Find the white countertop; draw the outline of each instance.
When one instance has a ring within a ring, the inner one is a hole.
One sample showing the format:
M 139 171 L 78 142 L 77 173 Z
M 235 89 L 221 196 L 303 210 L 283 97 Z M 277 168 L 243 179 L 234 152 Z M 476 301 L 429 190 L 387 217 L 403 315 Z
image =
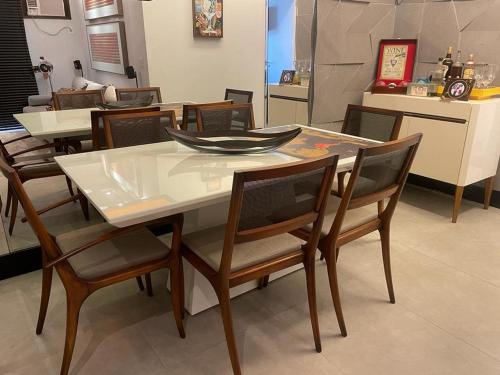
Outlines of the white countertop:
M 243 155 L 225 155 L 201 153 L 172 141 L 167 142 L 56 157 L 57 162 L 106 220 L 110 224 L 121 227 L 151 220 L 177 213 L 208 206 L 229 199 L 232 187 L 234 171 L 290 163 L 301 159 L 277 152 Z M 340 160 L 338 170 L 351 168 L 354 163 L 354 156 Z

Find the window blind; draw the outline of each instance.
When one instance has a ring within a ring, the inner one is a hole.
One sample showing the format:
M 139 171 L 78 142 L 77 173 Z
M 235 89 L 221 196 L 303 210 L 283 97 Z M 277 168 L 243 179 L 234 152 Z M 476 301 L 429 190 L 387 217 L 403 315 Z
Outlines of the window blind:
M 12 115 L 16 113 L 22 112 L 23 107 L 27 105 L 28 101 L 28 96 L 38 94 L 38 90 L 32 68 L 31 60 L 26 39 L 21 0 L 1 0 L 0 21 L 0 130 L 17 124 Z

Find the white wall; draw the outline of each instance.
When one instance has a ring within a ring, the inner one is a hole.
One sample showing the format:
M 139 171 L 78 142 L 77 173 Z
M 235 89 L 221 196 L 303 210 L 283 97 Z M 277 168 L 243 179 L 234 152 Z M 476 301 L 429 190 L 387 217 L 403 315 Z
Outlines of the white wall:
M 264 126 L 265 51 L 266 9 L 266 0 L 241 0 L 224 2 L 224 37 L 220 39 L 194 39 L 192 29 L 192 1 L 166 0 L 143 2 L 145 31 L 150 82 L 152 86 L 161 86 L 163 101 L 190 100 L 202 102 L 222 100 L 227 87 L 253 91 L 256 126 Z
M 86 23 L 91 23 L 84 20 L 83 11 L 83 2 L 79 0 L 70 0 L 71 20 L 49 19 L 24 19 L 26 35 L 31 58 L 34 65 L 38 64 L 39 57 L 43 56 L 55 65 L 52 77 L 54 90 L 64 87 L 70 87 L 75 74 L 81 74 L 73 69 L 73 61 L 77 59 L 81 60 L 84 70 L 84 76 L 88 79 L 104 84 L 112 84 L 118 87 L 135 87 L 135 80 L 130 80 L 124 75 L 94 70 L 90 68 L 90 59 L 86 31 Z M 108 18 L 92 22 L 92 24 L 120 20 L 125 21 L 127 44 L 129 60 L 129 64 L 135 66 L 141 87 L 149 85 L 148 78 L 146 49 L 144 37 L 144 27 L 142 15 L 141 2 L 137 0 L 123 0 L 124 16 Z M 36 74 L 40 94 L 50 94 L 49 84 L 40 74 Z M 55 33 L 64 27 L 71 27 L 72 31 L 63 30 L 56 36 L 50 36 L 43 32 Z M 34 22 L 40 27 L 38 29 Z

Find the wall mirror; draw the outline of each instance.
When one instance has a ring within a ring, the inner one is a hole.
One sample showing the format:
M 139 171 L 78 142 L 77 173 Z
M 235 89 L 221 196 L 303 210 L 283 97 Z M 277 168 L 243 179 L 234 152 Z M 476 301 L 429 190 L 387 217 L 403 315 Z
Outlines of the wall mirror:
M 69 0 L 21 0 L 23 5 L 24 17 L 27 18 L 35 18 L 58 19 L 71 19 L 71 15 L 70 11 Z

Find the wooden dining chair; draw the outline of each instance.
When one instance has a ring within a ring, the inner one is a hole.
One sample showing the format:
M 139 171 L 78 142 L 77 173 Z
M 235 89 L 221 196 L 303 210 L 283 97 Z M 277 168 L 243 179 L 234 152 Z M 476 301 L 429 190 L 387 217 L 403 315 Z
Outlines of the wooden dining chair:
M 65 176 L 70 197 L 61 201 L 52 204 L 40 210 L 40 214 L 47 212 L 71 201 L 80 201 L 81 207 L 86 220 L 89 220 L 89 214 L 83 196 L 74 193 L 70 179 L 64 173 L 54 160 L 54 156 L 62 155 L 65 153 L 56 151 L 58 149 L 62 149 L 64 145 L 73 144 L 71 141 L 66 141 L 70 143 L 52 142 L 40 142 L 35 144 L 35 146 L 21 149 L 14 152 L 8 152 L 7 147 L 8 143 L 4 143 L 0 140 L 0 158 L 10 167 L 17 171 L 21 184 L 31 180 L 59 176 Z M 7 191 L 7 197 L 5 211 L 5 217 L 10 217 L 8 233 L 12 236 L 17 217 L 18 201 L 13 192 L 12 186 L 8 182 Z
M 398 139 L 399 134 L 404 115 L 404 113 L 399 111 L 349 104 L 347 108 L 342 127 L 341 133 L 361 137 L 375 140 L 383 142 L 392 141 Z M 349 172 L 345 171 L 338 174 L 338 192 L 341 197 L 345 189 L 345 179 Z M 382 206 L 383 202 L 378 205 Z
M 233 104 L 233 100 L 227 100 L 227 101 L 207 103 L 195 104 L 183 104 L 183 110 L 181 126 L 181 130 L 193 131 L 197 131 L 197 112 L 198 108 L 201 108 L 209 106 L 225 106 Z
M 164 268 L 170 269 L 172 307 L 179 335 L 185 337 L 182 319 L 182 260 L 180 252 L 183 218 L 181 214 L 171 216 L 156 222 L 173 226 L 172 246 L 168 247 L 154 236 L 142 223 L 125 228 L 116 228 L 106 223 L 102 223 L 55 236 L 50 234 L 35 210 L 23 187 L 22 183 L 16 170 L 7 165 L 4 161 L 0 159 L 0 170 L 8 180 L 26 213 L 29 223 L 39 239 L 42 252 L 43 269 L 42 274 L 42 290 L 39 314 L 36 330 L 37 335 L 42 333 L 48 307 L 54 267 L 57 272 L 66 291 L 67 314 L 65 347 L 60 374 L 64 375 L 68 374 L 76 338 L 80 308 L 85 300 L 96 291 L 104 287 Z
M 105 103 L 104 94 L 103 90 L 78 90 L 76 91 L 53 92 L 53 97 L 54 109 L 57 110 L 81 109 L 88 108 L 94 108 Z
M 155 112 L 160 110 L 160 107 L 144 107 L 142 108 L 120 109 L 115 109 L 95 110 L 91 111 L 91 118 L 92 140 L 92 147 L 94 151 L 106 149 L 106 141 L 104 131 L 104 122 L 103 120 L 104 116 L 110 115 L 131 114 L 136 113 Z
M 151 104 L 155 104 L 162 103 L 161 92 L 161 87 L 146 87 L 144 88 L 128 88 L 116 89 L 116 95 L 118 101 L 147 101 L 151 98 Z
M 227 224 L 185 235 L 183 239 L 182 254 L 198 271 L 206 277 L 213 287 L 219 300 L 227 344 L 234 374 L 241 374 L 233 328 L 230 301 L 230 289 L 253 280 L 257 280 L 268 274 L 302 263 L 305 268 L 310 315 L 316 350 L 321 352 L 321 345 L 315 295 L 315 254 L 321 228 L 324 211 L 338 160 L 338 156 L 298 162 L 282 166 L 235 172 Z M 311 223 L 313 229 L 303 241 L 287 233 Z
M 223 130 L 251 130 L 255 129 L 254 117 L 252 104 L 231 104 L 233 105 L 199 107 L 197 110 L 197 131 Z
M 176 114 L 172 109 L 167 111 L 163 111 L 131 113 L 126 113 L 104 116 L 104 130 L 107 148 L 116 148 L 162 142 L 171 140 L 166 131 L 167 127 L 176 129 Z
M 388 291 L 391 303 L 395 303 L 390 257 L 390 233 L 391 221 L 423 134 L 416 134 L 403 139 L 383 144 L 359 149 L 349 182 L 342 198 L 333 197 L 329 200 L 325 215 L 321 236 L 318 247 L 326 261 L 332 298 L 342 335 L 346 337 L 347 333 L 342 311 L 338 285 L 336 263 L 341 247 L 372 232 L 376 231 L 380 233 L 382 249 L 383 263 Z M 307 239 L 315 229 L 309 226 L 293 232 L 298 238 Z M 388 199 L 388 204 L 382 212 L 375 210 L 373 204 L 384 198 Z
M 240 90 L 234 89 L 226 88 L 225 93 L 225 97 L 223 98 L 227 101 L 228 100 L 232 100 L 235 104 L 239 104 L 252 103 L 253 97 L 253 92 L 251 91 Z

